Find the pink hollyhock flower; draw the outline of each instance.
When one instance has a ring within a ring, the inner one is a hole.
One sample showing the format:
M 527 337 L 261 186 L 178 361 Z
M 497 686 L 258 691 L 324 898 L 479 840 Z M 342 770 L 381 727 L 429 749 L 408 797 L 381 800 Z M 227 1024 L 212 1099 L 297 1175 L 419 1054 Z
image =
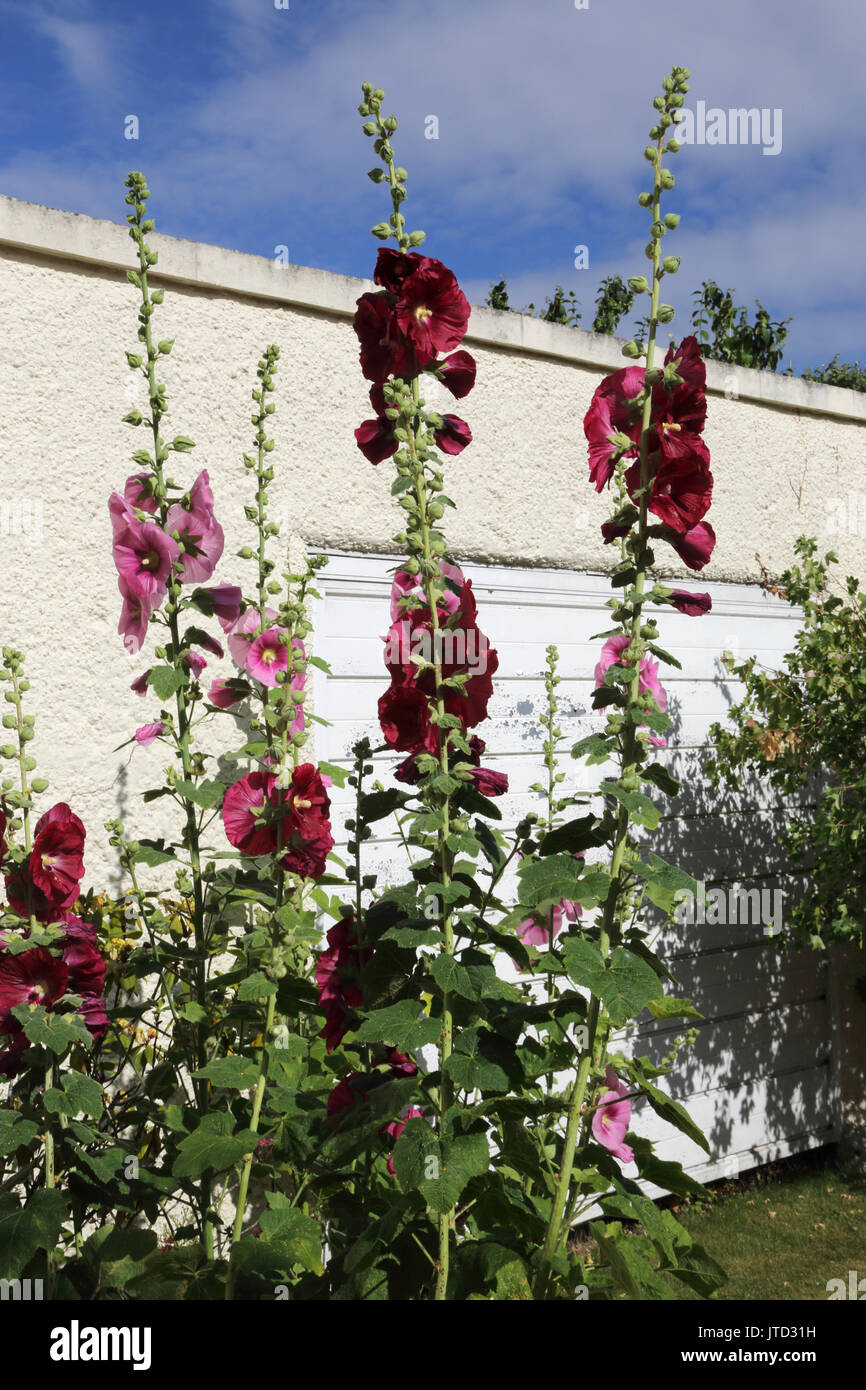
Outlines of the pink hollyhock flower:
M 168 533 L 177 532 L 184 547 L 184 552 L 181 557 L 182 583 L 198 583 L 211 577 L 224 549 L 224 531 L 215 518 L 212 493 L 207 470 L 202 470 L 189 493 L 189 506 L 185 507 L 180 503 L 175 503 L 167 510 L 166 527 Z
M 612 1067 L 608 1066 L 605 1073 L 607 1089 L 594 1112 L 592 1123 L 592 1133 L 597 1141 L 625 1163 L 634 1162 L 633 1150 L 624 1142 L 631 1115 L 631 1103 L 626 1086 L 620 1081 Z
M 414 348 L 419 365 L 424 365 L 441 353 L 448 353 L 459 346 L 468 326 L 470 307 L 452 271 L 435 258 L 419 257 L 417 268 L 404 278 L 399 286 L 395 315 L 399 328 Z
M 263 627 L 258 608 L 250 607 L 230 627 L 226 628 L 228 649 L 235 663 L 242 669 L 246 669 L 250 648 Z M 265 607 L 265 628 L 272 626 L 278 617 L 276 610 Z
M 13 955 L 0 953 L 0 1031 L 15 1031 L 18 1025 L 11 1012 L 12 1008 L 19 1005 L 41 1005 L 49 1009 L 67 990 L 68 969 L 64 961 L 52 955 L 44 948 L 36 948 Z
M 408 1121 L 414 1118 L 424 1118 L 424 1112 L 416 1107 L 409 1107 L 402 1119 L 392 1122 L 384 1127 L 383 1133 L 392 1139 L 395 1144 L 406 1127 Z M 393 1161 L 393 1153 L 388 1157 L 387 1167 L 390 1174 L 396 1177 Z
M 152 668 L 149 668 L 132 682 L 129 689 L 141 697 L 143 697 L 147 694 L 149 677 Z
M 158 504 L 152 492 L 153 481 L 152 474 L 145 472 L 141 472 L 128 477 L 124 489 L 124 498 L 131 506 L 154 515 L 158 512 Z
M 140 521 L 126 501 L 114 492 L 108 502 L 113 532 L 113 556 L 122 584 L 121 591 L 124 597 L 138 600 L 152 608 L 160 605 L 165 595 L 173 563 L 178 559 L 179 549 L 177 542 L 154 521 Z
M 259 1139 L 255 1147 L 254 1154 L 257 1160 L 265 1163 L 270 1162 L 273 1154 L 274 1144 L 274 1139 L 270 1137 L 264 1137 Z
M 472 434 L 469 426 L 462 420 L 452 414 L 446 414 L 441 417 L 443 422 L 442 426 L 434 430 L 434 437 L 437 445 L 445 453 L 452 456 L 460 453 L 472 440 Z
M 223 709 L 229 708 L 245 699 L 250 693 L 251 687 L 245 682 L 233 679 L 226 680 L 218 679 L 212 682 L 208 694 L 208 698 L 212 704 Z
M 601 688 L 605 683 L 605 674 L 612 665 L 623 665 L 620 658 L 630 645 L 630 638 L 624 634 L 617 634 L 607 640 L 602 649 L 601 657 L 595 668 L 595 689 Z M 667 710 L 667 694 L 660 682 L 658 671 L 658 663 L 648 656 L 641 659 L 638 687 L 639 694 L 650 694 L 655 700 L 662 712 Z M 649 738 L 650 743 L 659 748 L 666 747 L 666 741 L 662 736 L 653 734 Z
M 476 378 L 476 362 L 468 352 L 461 350 L 453 353 L 443 361 L 432 365 L 428 370 L 432 371 L 456 399 L 465 398 L 474 387 Z
M 123 600 L 120 619 L 118 625 L 118 633 L 123 637 L 126 650 L 132 655 L 137 654 L 143 644 L 151 614 L 151 604 L 145 599 L 130 593 L 123 580 L 119 578 L 118 585 Z
M 198 653 L 193 651 L 187 651 L 182 656 L 183 663 L 191 673 L 193 679 L 198 679 L 204 669 L 206 669 L 208 664 L 205 658 Z
M 276 687 L 278 674 L 286 671 L 288 664 L 288 647 L 279 640 L 286 630 L 276 627 L 272 627 L 256 637 L 250 647 L 247 658 L 246 668 L 253 677 L 269 687 Z
M 143 747 L 148 747 L 165 732 L 167 726 L 161 722 L 153 722 L 145 725 L 136 730 L 134 736 L 137 743 Z
M 525 919 L 516 927 L 516 933 L 524 944 L 545 947 L 549 946 L 551 926 L 554 938 L 561 932 L 566 922 L 573 922 L 582 916 L 582 908 L 579 903 L 568 900 L 563 900 L 552 908 L 549 917 L 532 916 Z
M 227 584 L 221 584 L 196 590 L 193 595 L 193 599 L 200 599 L 209 612 L 218 619 L 225 632 L 231 629 L 237 622 L 240 616 L 242 601 L 242 591 L 238 586 Z
M 710 611 L 712 606 L 711 596 L 707 593 L 694 593 L 674 588 L 669 601 L 679 612 L 689 616 L 700 616 Z

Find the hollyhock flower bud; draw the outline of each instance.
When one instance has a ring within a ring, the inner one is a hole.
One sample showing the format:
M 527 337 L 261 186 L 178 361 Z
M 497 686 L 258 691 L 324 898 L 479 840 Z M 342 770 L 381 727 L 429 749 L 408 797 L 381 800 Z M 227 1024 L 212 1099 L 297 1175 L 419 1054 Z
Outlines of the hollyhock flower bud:
M 152 668 L 150 668 L 132 682 L 129 689 L 141 697 L 143 697 L 147 694 L 149 677 Z
M 198 583 L 211 577 L 224 549 L 224 531 L 215 518 L 213 494 L 210 487 L 208 471 L 203 470 L 198 476 L 190 492 L 188 509 L 176 502 L 168 509 L 165 527 L 169 533 L 177 532 L 184 547 L 184 552 L 181 558 L 182 583 Z
M 119 578 L 118 586 L 123 600 L 121 614 L 118 626 L 118 633 L 123 637 L 126 650 L 132 655 L 137 654 L 143 644 L 151 614 L 151 605 L 147 600 L 130 592 L 123 580 Z M 162 601 L 163 594 L 158 601 Z
M 207 632 L 198 628 L 194 627 L 187 630 L 184 641 L 189 644 L 194 643 L 219 658 L 224 657 L 224 650 L 221 644 Z
M 607 1088 L 594 1112 L 592 1123 L 592 1133 L 597 1141 L 625 1163 L 634 1162 L 634 1151 L 624 1142 L 631 1115 L 631 1103 L 626 1086 L 620 1081 L 612 1067 L 608 1066 L 605 1073 Z
M 136 730 L 134 737 L 137 743 L 143 747 L 148 747 L 166 731 L 166 725 L 161 722 L 155 722 L 142 726 Z
M 0 865 L 2 865 L 6 853 L 7 847 L 6 842 L 7 818 L 1 807 L 0 809 Z
M 666 592 L 668 602 L 681 613 L 688 616 L 702 616 L 711 610 L 712 604 L 711 596 L 707 593 L 695 593 L 675 588 Z
M 221 584 L 204 588 L 194 591 L 192 598 L 201 602 L 206 611 L 217 618 L 224 631 L 230 630 L 237 622 L 241 614 L 242 592 L 238 586 L 227 584 Z
M 182 654 L 182 660 L 184 665 L 191 673 L 193 679 L 197 679 L 206 668 L 208 663 L 199 653 L 188 651 Z

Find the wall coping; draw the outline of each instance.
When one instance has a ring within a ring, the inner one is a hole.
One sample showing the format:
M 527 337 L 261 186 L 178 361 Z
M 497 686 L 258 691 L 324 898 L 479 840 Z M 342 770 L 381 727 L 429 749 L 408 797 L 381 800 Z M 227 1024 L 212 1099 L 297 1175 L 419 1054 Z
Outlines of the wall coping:
M 161 259 L 153 277 L 167 283 L 184 284 L 290 305 L 344 319 L 353 318 L 358 295 L 373 287 L 373 282 L 309 267 L 280 263 L 272 259 L 155 233 L 149 242 Z M 0 248 L 8 248 L 123 272 L 135 264 L 126 225 L 0 196 Z M 627 365 L 619 352 L 624 339 L 550 323 L 517 313 L 474 306 L 466 342 L 524 355 L 558 359 L 607 371 Z M 761 371 L 707 361 L 707 392 L 724 396 L 735 371 L 737 398 L 790 412 L 802 412 L 866 423 L 866 393 Z

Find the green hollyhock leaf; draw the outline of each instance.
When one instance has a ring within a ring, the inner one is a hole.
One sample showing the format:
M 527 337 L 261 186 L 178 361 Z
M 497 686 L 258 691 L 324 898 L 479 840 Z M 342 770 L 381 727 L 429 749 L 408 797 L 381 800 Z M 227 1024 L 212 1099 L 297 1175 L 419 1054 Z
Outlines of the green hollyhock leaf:
M 18 1112 L 9 1110 L 1 1110 L 0 1115 L 0 1155 L 6 1155 L 15 1151 L 18 1147 L 28 1144 L 39 1132 L 38 1126 L 33 1122 L 22 1118 Z
M 159 841 L 139 841 L 139 848 L 134 857 L 134 862 L 144 864 L 150 867 L 157 867 L 165 863 L 175 862 L 175 855 L 171 852 L 165 850 L 163 842 Z
M 261 971 L 257 971 L 245 979 L 241 984 L 238 990 L 238 1000 L 245 1002 L 253 1002 L 260 997 L 276 993 L 277 987 L 276 983 L 270 979 Z
M 57 1189 L 43 1189 L 36 1191 L 26 1206 L 22 1206 L 18 1197 L 11 1194 L 0 1196 L 0 1278 L 9 1279 L 17 1278 L 38 1250 L 52 1251 L 57 1245 L 63 1223 L 67 1216 L 66 1201 Z
M 703 1133 L 690 1117 L 682 1105 L 665 1094 L 646 1080 L 639 1079 L 640 1088 L 657 1114 L 678 1129 L 702 1148 L 707 1154 L 711 1154 L 711 1147 Z
M 441 1144 L 431 1127 L 421 1119 L 410 1119 L 398 1139 L 393 1152 L 393 1162 L 398 1183 L 403 1191 L 417 1189 L 423 1196 L 429 1210 L 439 1214 L 449 1212 L 455 1205 L 470 1180 L 487 1172 L 489 1165 L 489 1151 L 486 1135 L 482 1133 L 462 1134 Z
M 361 797 L 360 808 L 360 818 L 363 822 L 371 824 L 386 817 L 404 805 L 409 798 L 407 794 L 394 789 L 389 789 L 384 791 L 368 793 Z
M 701 1019 L 705 1016 L 695 1009 L 691 1001 L 670 996 L 666 996 L 661 999 L 650 1001 L 647 1006 L 654 1019 L 664 1019 L 678 1017 L 697 1019 Z
M 519 881 L 518 902 L 544 913 L 564 899 L 575 899 L 579 896 L 578 887 L 584 866 L 569 854 L 557 854 L 541 860 L 534 859 L 522 864 L 518 872 Z
M 35 1045 L 41 1045 L 57 1055 L 63 1054 L 72 1043 L 78 1042 L 89 1048 L 94 1040 L 78 1015 L 49 1013 L 43 1006 L 16 1005 L 10 1011 L 21 1025 L 28 1040 Z
M 83 1114 L 96 1118 L 101 1116 L 103 1109 L 102 1087 L 97 1081 L 78 1072 L 67 1072 L 61 1078 L 62 1090 L 51 1088 L 45 1091 L 44 1100 L 46 1110 L 50 1113 L 72 1116 Z
M 436 1041 L 441 1031 L 441 1023 L 437 1020 L 428 1018 L 421 1014 L 420 1007 L 416 1001 L 406 1000 L 370 1013 L 354 1036 L 358 1042 L 380 1042 L 406 1053 Z
M 478 1026 L 460 1031 L 454 1051 L 445 1063 L 445 1070 L 457 1086 L 469 1090 L 505 1092 L 509 1089 L 509 1076 L 496 1059 L 497 1051 L 501 1052 L 503 1045 L 490 1031 Z
M 646 882 L 646 895 L 653 904 L 666 913 L 672 913 L 685 894 L 690 896 L 696 902 L 704 886 L 681 869 L 667 863 L 654 853 L 649 852 L 649 864 L 636 857 L 630 860 L 628 868 L 631 872 Z
M 186 684 L 187 678 L 186 673 L 169 666 L 156 666 L 151 669 L 148 675 L 148 684 L 161 702 L 167 702 L 175 693 L 179 689 Z
M 226 790 L 225 784 L 217 781 L 207 780 L 197 783 L 185 780 L 179 780 L 176 784 L 176 790 L 186 799 L 204 809 L 212 809 L 220 803 Z
M 241 1056 L 229 1056 L 214 1059 L 202 1069 L 192 1073 L 193 1078 L 208 1079 L 213 1085 L 243 1091 L 250 1090 L 256 1085 L 259 1074 L 259 1066 L 257 1062 Z
M 175 1177 L 199 1177 L 205 1170 L 223 1171 L 239 1161 L 247 1153 L 253 1151 L 259 1136 L 251 1130 L 244 1130 L 234 1134 L 234 1121 L 232 1116 L 223 1112 L 203 1115 L 197 1128 L 180 1143 L 172 1171 Z
M 562 945 L 562 956 L 569 974 L 574 983 L 587 988 L 600 999 L 609 1013 L 614 1026 L 619 1027 L 640 1013 L 650 1000 L 658 997 L 661 991 L 659 980 L 649 965 L 639 957 L 622 947 L 616 947 L 606 962 L 595 944 L 583 938 L 567 938 Z
M 319 1223 L 298 1208 L 292 1206 L 289 1198 L 282 1193 L 267 1192 L 266 1199 L 270 1209 L 260 1214 L 259 1221 L 264 1237 L 269 1241 L 277 1244 L 281 1252 L 289 1255 L 293 1263 L 300 1264 L 306 1269 L 314 1273 L 323 1272 L 322 1249 L 322 1232 Z
M 663 1160 L 654 1155 L 652 1142 L 648 1139 L 631 1136 L 629 1141 L 635 1155 L 636 1164 L 641 1177 L 670 1193 L 683 1197 L 691 1196 L 703 1200 L 709 1200 L 711 1196 L 710 1190 L 690 1176 L 679 1163 Z
M 615 1221 L 606 1225 L 600 1222 L 590 1222 L 590 1230 L 598 1242 L 600 1252 L 604 1260 L 610 1267 L 621 1286 L 636 1300 L 672 1300 L 676 1298 L 675 1292 L 655 1271 L 641 1253 L 637 1239 L 632 1236 L 624 1236 L 619 1222 Z
M 671 797 L 679 795 L 681 783 L 674 777 L 661 764 L 656 762 L 646 766 L 640 773 L 642 780 L 650 782 Z
M 599 787 L 600 794 L 612 796 L 628 810 L 633 820 L 638 824 L 648 829 L 656 829 L 660 819 L 660 811 L 650 799 L 640 792 L 626 792 L 618 784 L 608 781 L 603 781 Z
M 567 852 L 574 854 L 604 842 L 604 832 L 599 832 L 599 823 L 596 817 L 589 815 L 561 825 L 548 832 L 540 844 L 539 855 L 546 856 Z

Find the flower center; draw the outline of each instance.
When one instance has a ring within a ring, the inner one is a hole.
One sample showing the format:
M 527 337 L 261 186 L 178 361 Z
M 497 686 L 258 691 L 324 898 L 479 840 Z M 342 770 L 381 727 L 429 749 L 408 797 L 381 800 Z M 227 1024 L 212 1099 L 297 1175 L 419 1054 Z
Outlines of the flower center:
M 294 802 L 295 808 L 303 810 L 311 808 L 312 802 L 307 799 L 297 798 Z
M 414 317 L 421 322 L 424 323 L 432 316 L 432 310 L 425 305 L 417 305 L 414 310 Z
M 151 571 L 157 569 L 159 562 L 159 553 L 155 550 L 151 550 L 141 557 L 141 568 Z

